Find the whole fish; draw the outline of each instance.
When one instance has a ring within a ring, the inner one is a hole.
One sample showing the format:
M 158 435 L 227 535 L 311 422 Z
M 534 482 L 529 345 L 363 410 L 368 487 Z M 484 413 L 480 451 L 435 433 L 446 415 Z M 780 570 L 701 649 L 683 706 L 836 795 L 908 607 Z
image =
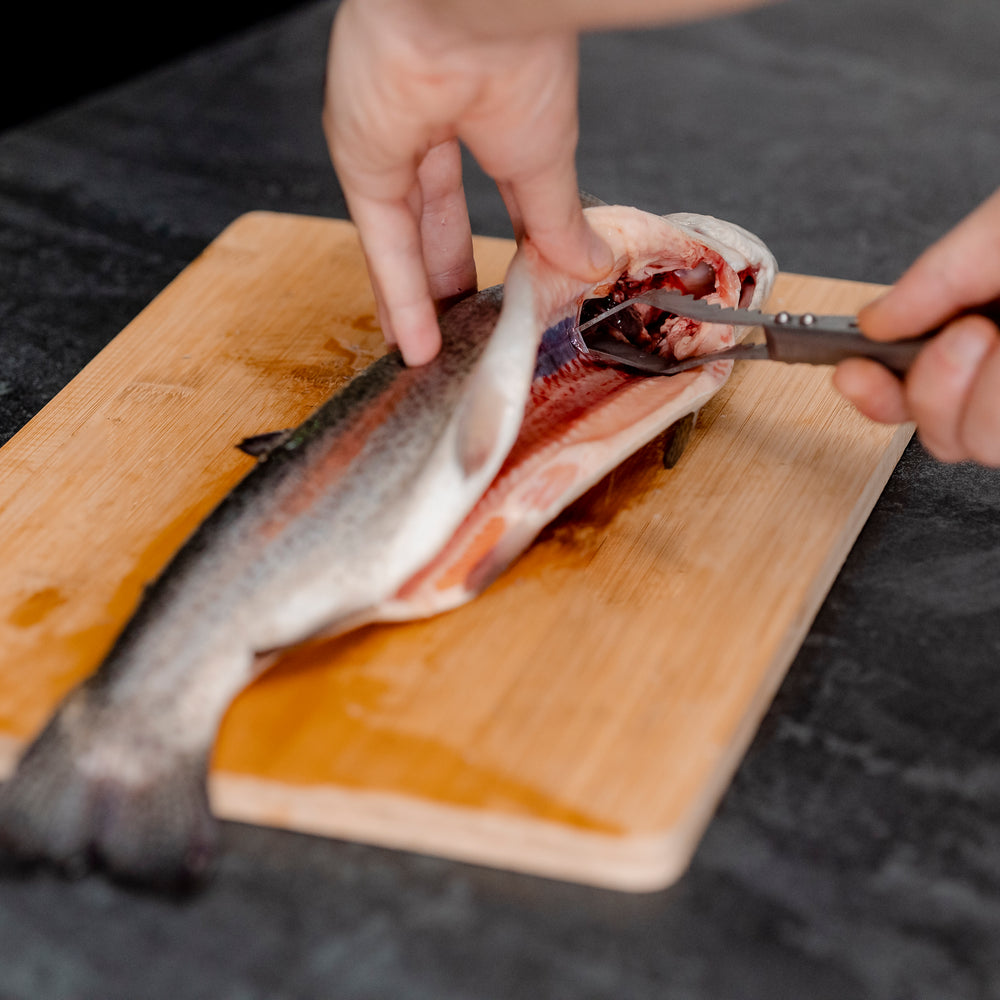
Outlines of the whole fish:
M 151 586 L 97 671 L 66 697 L 0 790 L 0 844 L 15 857 L 78 872 L 98 865 L 121 879 L 160 884 L 185 883 L 209 870 L 217 833 L 206 791 L 207 768 L 219 722 L 234 697 L 271 662 L 275 651 L 320 633 L 338 633 L 367 622 L 428 616 L 472 598 L 528 545 L 543 525 L 624 458 L 676 420 L 698 408 L 724 383 L 732 362 L 720 362 L 670 378 L 643 377 L 587 359 L 574 332 L 581 316 L 654 285 L 679 287 L 727 305 L 762 305 L 776 269 L 762 242 L 738 227 L 703 216 L 658 217 L 627 207 L 588 208 L 588 219 L 616 251 L 616 265 L 599 285 L 583 285 L 551 269 L 526 240 L 515 255 L 503 287 L 488 289 L 454 306 L 441 319 L 443 350 L 432 363 L 411 370 L 394 351 L 367 368 L 296 430 L 248 442 L 261 461 L 200 526 Z M 615 318 L 619 334 L 654 350 L 684 356 L 712 351 L 733 342 L 733 329 L 628 309 Z

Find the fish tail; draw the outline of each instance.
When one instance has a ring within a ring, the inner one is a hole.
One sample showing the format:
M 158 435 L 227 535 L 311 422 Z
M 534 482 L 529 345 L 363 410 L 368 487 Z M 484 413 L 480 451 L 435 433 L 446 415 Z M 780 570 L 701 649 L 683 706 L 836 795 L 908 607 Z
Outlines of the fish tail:
M 148 744 L 129 754 L 124 740 L 113 741 L 122 749 L 109 754 L 106 729 L 96 753 L 86 738 L 86 728 L 102 721 L 100 711 L 85 703 L 86 688 L 74 693 L 25 752 L 14 775 L 0 787 L 0 856 L 20 867 L 47 864 L 69 877 L 78 877 L 97 867 L 123 882 L 178 889 L 193 887 L 210 873 L 219 834 L 209 807 L 206 785 L 207 754 L 156 753 L 156 767 L 144 766 L 153 756 Z

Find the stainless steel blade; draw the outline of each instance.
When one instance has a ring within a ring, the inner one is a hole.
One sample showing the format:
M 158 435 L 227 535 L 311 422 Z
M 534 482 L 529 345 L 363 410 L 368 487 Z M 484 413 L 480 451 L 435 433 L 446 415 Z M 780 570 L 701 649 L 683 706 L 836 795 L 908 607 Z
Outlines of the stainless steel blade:
M 645 351 L 627 342 L 600 332 L 586 339 L 585 346 L 589 355 L 597 360 L 626 367 L 649 374 L 673 375 L 720 360 L 758 360 L 768 358 L 768 347 L 767 343 L 741 344 L 712 354 L 692 357 L 681 360 L 666 358 Z

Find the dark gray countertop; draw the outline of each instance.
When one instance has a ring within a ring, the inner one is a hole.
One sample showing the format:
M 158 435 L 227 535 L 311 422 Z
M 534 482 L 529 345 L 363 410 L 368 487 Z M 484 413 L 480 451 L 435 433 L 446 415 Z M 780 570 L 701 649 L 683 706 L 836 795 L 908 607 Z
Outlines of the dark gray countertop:
M 373 848 L 228 824 L 219 874 L 205 892 L 181 901 L 134 894 L 94 878 L 67 883 L 46 875 L 0 883 L 0 998 L 372 998 L 674 998 L 714 1000 L 889 1000 L 1000 996 L 1000 472 L 934 463 L 915 443 L 908 449 L 835 584 L 685 877 L 671 890 L 640 897 L 594 890 Z M 702 211 L 736 220 L 766 238 L 785 270 L 884 282 L 1000 184 L 1000 77 L 996 69 L 1000 8 L 995 0 L 801 0 L 710 23 L 587 38 L 583 47 L 581 185 L 604 198 L 658 210 Z M 0 441 L 12 435 L 238 214 L 260 208 L 334 216 L 345 214 L 318 123 L 330 6 L 307 6 L 106 93 L 0 134 Z M 474 171 L 467 185 L 476 232 L 509 235 L 500 200 Z

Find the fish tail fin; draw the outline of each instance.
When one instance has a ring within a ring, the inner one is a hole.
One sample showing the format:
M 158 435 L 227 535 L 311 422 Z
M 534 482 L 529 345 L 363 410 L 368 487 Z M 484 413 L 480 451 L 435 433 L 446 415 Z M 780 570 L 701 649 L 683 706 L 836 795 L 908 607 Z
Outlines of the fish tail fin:
M 205 782 L 208 754 L 170 758 L 169 763 L 156 754 L 158 767 L 144 766 L 151 760 L 150 747 L 142 746 L 130 754 L 124 740 L 109 741 L 105 730 L 99 742 L 81 740 L 81 714 L 87 715 L 89 728 L 100 716 L 80 702 L 81 690 L 71 697 L 24 754 L 13 776 L 0 787 L 0 855 L 19 866 L 49 865 L 74 878 L 99 867 L 119 881 L 175 889 L 191 888 L 207 875 L 215 854 L 218 827 L 210 812 Z

